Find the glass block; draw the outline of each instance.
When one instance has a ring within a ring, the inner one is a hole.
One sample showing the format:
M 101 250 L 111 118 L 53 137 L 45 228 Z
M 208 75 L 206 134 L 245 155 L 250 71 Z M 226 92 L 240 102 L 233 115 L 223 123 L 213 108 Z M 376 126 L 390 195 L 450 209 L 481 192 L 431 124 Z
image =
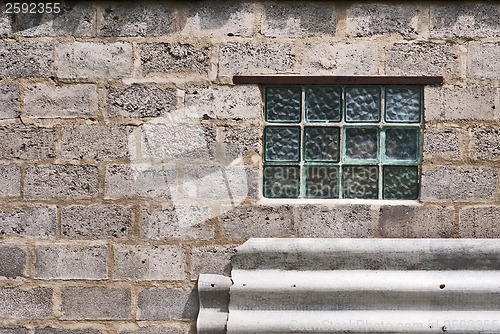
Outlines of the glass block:
M 264 178 L 263 185 L 264 197 L 269 198 L 298 198 L 299 194 L 300 170 L 299 166 L 264 166 Z
M 338 166 L 318 165 L 309 165 L 305 167 L 305 197 L 310 198 L 338 198 L 339 196 L 338 182 L 340 178 Z
M 300 87 L 266 87 L 265 104 L 265 116 L 267 122 L 272 122 L 297 123 L 301 121 L 301 99 L 302 95 Z
M 379 141 L 378 137 L 379 131 L 377 127 L 345 127 L 344 134 L 345 132 L 344 143 L 344 161 L 357 161 L 362 160 L 377 161 L 378 157 L 378 147 Z
M 342 177 L 343 198 L 378 199 L 378 166 L 343 166 Z
M 415 166 L 383 166 L 383 199 L 406 199 L 410 200 L 418 198 L 419 186 L 419 181 L 418 168 Z
M 387 87 L 385 95 L 385 118 L 387 122 L 420 122 L 421 106 L 421 87 Z
M 312 87 L 306 88 L 305 95 L 305 101 L 306 119 L 310 122 L 339 122 L 341 118 L 341 98 L 342 92 L 340 87 Z
M 304 127 L 304 161 L 328 161 L 339 162 L 339 145 L 340 129 L 337 127 Z
M 399 161 L 418 162 L 419 158 L 419 135 L 420 129 L 417 127 L 386 127 L 384 131 L 385 132 L 384 155 L 384 162 Z
M 265 128 L 264 140 L 265 154 L 265 161 L 299 161 L 300 155 L 300 127 L 270 126 Z
M 345 87 L 345 118 L 346 122 L 378 122 L 380 119 L 380 88 L 376 87 Z

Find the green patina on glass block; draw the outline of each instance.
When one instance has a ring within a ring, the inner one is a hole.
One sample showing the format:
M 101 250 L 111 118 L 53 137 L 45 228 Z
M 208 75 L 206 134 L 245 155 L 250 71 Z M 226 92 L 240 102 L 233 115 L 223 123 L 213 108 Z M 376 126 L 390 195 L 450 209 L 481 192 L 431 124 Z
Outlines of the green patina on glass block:
M 380 87 L 345 87 L 345 118 L 346 122 L 378 122 L 380 119 Z
M 373 126 L 371 127 L 344 127 L 344 151 L 343 160 L 348 162 L 363 161 L 368 161 L 373 162 L 378 160 L 379 134 L 379 129 Z
M 338 185 L 340 177 L 339 172 L 339 166 L 323 165 L 305 165 L 305 197 L 310 198 L 339 198 L 339 189 Z
M 342 91 L 340 87 L 329 86 L 331 87 L 308 87 L 305 91 L 305 102 L 306 120 L 309 122 L 337 122 L 341 121 Z
M 384 127 L 384 139 L 383 162 L 406 162 L 415 163 L 419 161 L 419 153 L 420 140 L 419 135 L 420 131 L 419 127 Z
M 422 93 L 421 87 L 387 87 L 385 90 L 385 120 L 388 122 L 393 122 L 416 123 L 420 122 Z
M 301 108 L 302 92 L 300 87 L 268 87 L 265 91 L 265 118 L 267 122 L 299 123 L 301 120 Z
M 419 178 L 418 167 L 414 166 L 383 166 L 383 199 L 413 200 L 418 198 L 419 186 Z
M 310 127 L 306 126 L 304 129 L 304 161 L 324 161 L 339 162 L 339 152 L 340 154 L 339 145 L 340 129 L 337 127 Z
M 267 198 L 299 198 L 300 170 L 299 166 L 276 166 L 264 166 L 263 175 L 264 173 L 263 188 L 263 195 Z
M 265 161 L 272 162 L 277 162 L 288 161 L 295 162 L 300 160 L 300 127 L 278 126 L 269 126 L 265 128 L 264 137 Z
M 352 198 L 365 199 L 378 199 L 378 166 L 351 166 L 345 165 L 342 169 L 342 188 L 343 198 L 347 198 L 354 199 Z

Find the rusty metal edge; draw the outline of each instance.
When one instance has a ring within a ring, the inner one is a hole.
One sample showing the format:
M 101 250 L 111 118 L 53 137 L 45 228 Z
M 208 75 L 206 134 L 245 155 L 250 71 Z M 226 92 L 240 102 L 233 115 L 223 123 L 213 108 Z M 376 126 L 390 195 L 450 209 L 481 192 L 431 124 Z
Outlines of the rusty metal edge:
M 302 76 L 284 75 L 260 76 L 262 75 L 252 76 L 238 75 L 233 77 L 233 84 L 247 84 L 270 85 L 441 85 L 445 82 L 443 76 Z

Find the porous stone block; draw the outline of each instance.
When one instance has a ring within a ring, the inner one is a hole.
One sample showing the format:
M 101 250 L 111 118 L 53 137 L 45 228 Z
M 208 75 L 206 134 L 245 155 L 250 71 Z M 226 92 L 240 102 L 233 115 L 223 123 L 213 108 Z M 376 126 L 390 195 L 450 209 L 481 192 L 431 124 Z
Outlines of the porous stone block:
M 121 320 L 129 318 L 131 310 L 131 293 L 129 288 L 115 287 L 69 287 L 61 289 L 62 305 L 62 319 L 67 320 L 88 319 L 89 320 Z
M 191 250 L 191 279 L 197 279 L 199 274 L 214 274 L 230 276 L 231 270 L 231 257 L 236 253 L 235 246 L 231 245 L 232 246 L 210 246 L 198 247 Z
M 107 112 L 108 116 L 137 117 L 160 117 L 165 116 L 170 112 L 175 110 L 177 102 L 176 94 L 176 90 L 172 88 L 165 88 L 137 85 L 133 85 L 126 88 L 109 87 L 107 98 Z
M 240 74 L 247 74 L 288 73 L 294 70 L 295 54 L 295 47 L 290 43 L 274 43 L 228 42 L 220 45 L 219 64 L 219 75 L 224 76 L 230 76 Z
M 0 277 L 14 278 L 19 276 L 23 276 L 26 264 L 26 252 L 18 246 L 10 245 L 2 245 L 0 248 Z
M 132 47 L 129 43 L 123 42 L 98 43 L 96 42 L 73 42 L 71 43 L 62 43 L 57 46 L 56 51 L 56 56 L 58 60 L 58 75 L 63 78 L 89 78 L 96 77 L 119 78 L 129 76 L 133 68 L 132 57 Z
M 235 159 L 254 155 L 258 158 L 260 158 L 261 147 L 262 139 L 260 134 L 258 128 L 252 128 L 228 125 L 223 128 L 223 143 L 222 145 L 224 157 Z
M 14 37 L 14 29 L 13 18 L 14 14 L 8 14 L 6 13 L 2 10 L 0 13 L 0 38 L 10 38 Z
M 16 159 L 29 160 L 49 158 L 55 158 L 55 132 L 54 128 L 49 128 L 33 126 L 29 126 L 18 124 L 8 124 L 0 126 L 0 150 L 0 159 Z
M 141 327 L 136 330 L 130 331 L 132 330 L 128 330 L 120 331 L 119 334 L 182 334 L 186 333 L 182 330 L 178 328 L 174 327 Z
M 305 74 L 312 75 L 373 75 L 378 74 L 378 68 L 379 56 L 377 43 L 373 41 L 361 41 L 363 42 L 343 43 L 336 43 L 306 44 L 304 52 L 304 58 L 301 71 Z
M 449 238 L 453 236 L 454 232 L 454 208 L 451 206 L 384 206 L 380 208 L 379 222 L 377 234 L 378 237 L 397 238 Z
M 198 311 L 198 297 L 195 290 L 190 291 L 186 291 L 178 289 L 162 288 L 150 288 L 139 292 L 138 301 L 137 320 L 191 320 L 195 319 Z
M 37 245 L 35 248 L 35 278 L 40 279 L 76 279 L 97 280 L 108 278 L 106 259 L 107 251 L 105 246 L 85 246 L 69 244 L 53 244 L 49 245 Z
M 98 167 L 87 165 L 39 165 L 27 167 L 24 186 L 24 196 L 28 199 L 73 198 L 89 198 L 95 196 L 98 190 Z
M 481 160 L 500 160 L 500 128 L 496 126 L 478 125 L 480 126 L 475 126 L 470 129 L 471 139 L 469 142 L 469 147 L 470 157 L 474 160 L 480 159 Z
M 53 293 L 53 288 L 37 287 L 30 289 L 25 289 L 18 287 L 0 287 L 0 318 L 4 318 L 8 317 L 17 318 L 38 319 L 48 317 L 52 315 L 52 311 L 53 303 L 52 299 Z
M 470 206 L 460 209 L 459 216 L 459 232 L 461 238 L 500 238 L 500 227 L 498 223 L 500 219 L 500 207 L 487 205 L 479 205 L 477 206 Z
M 139 245 L 135 246 L 123 245 L 114 245 L 116 272 L 114 277 L 120 279 L 151 280 L 181 280 L 185 278 L 184 263 L 185 265 L 185 257 L 183 249 L 179 247 L 171 247 Z
M 436 156 L 446 158 L 460 158 L 460 154 L 459 139 L 457 130 L 452 128 L 445 128 L 426 126 L 423 136 L 424 140 L 423 145 L 423 151 L 424 159 L 430 156 Z
M 53 60 L 54 48 L 52 43 L 44 42 L 37 43 L 21 42 L 17 41 L 15 42 L 0 42 L 0 64 L 4 64 L 0 68 L 0 77 L 4 78 L 5 77 L 48 77 L 54 74 L 53 65 Z
M 208 47 L 199 47 L 191 44 L 171 43 L 143 43 L 141 46 L 141 62 L 143 75 L 158 73 L 166 73 L 170 74 L 174 73 L 187 74 L 204 74 L 208 73 L 209 65 Z
M 0 235 L 10 235 L 28 237 L 47 237 L 56 235 L 56 206 L 36 206 L 34 207 L 14 208 L 9 210 L 5 209 L 0 210 Z
M 481 199 L 491 199 L 495 194 L 498 174 L 496 170 L 489 167 L 477 168 L 449 167 L 438 167 L 433 169 L 423 170 L 422 175 L 421 200 L 458 200 Z
M 286 1 L 265 1 L 261 31 L 263 35 L 273 37 L 283 36 L 286 37 L 302 37 L 325 36 L 333 36 L 336 31 L 337 18 L 333 7 L 333 3 L 329 2 Z
M 46 327 L 44 328 L 39 328 L 35 329 L 35 334 L 98 334 L 102 333 L 102 331 L 98 329 L 90 328 L 73 329 L 59 328 Z
M 499 80 L 500 78 L 500 62 L 498 62 L 500 55 L 500 43 L 470 42 L 468 48 L 467 71 L 467 76 L 471 78 L 475 78 Z
M 37 84 L 30 87 L 26 90 L 24 99 L 25 111 L 26 116 L 34 118 L 96 118 L 98 114 L 98 98 L 96 85 L 90 84 L 65 85 L 57 86 L 41 84 Z
M 26 328 L 22 328 L 22 327 L 20 328 L 0 328 L 0 334 L 28 334 L 28 330 Z
M 12 82 L 5 82 L 0 84 L 0 119 L 7 119 L 18 118 L 20 114 L 20 95 L 19 88 L 17 84 Z
M 0 164 L 0 197 L 16 196 L 20 196 L 21 177 L 21 173 L 19 165 L 12 164 L 8 165 L 4 165 Z
M 71 238 L 77 238 L 84 237 L 101 239 L 104 238 L 120 238 L 128 235 L 132 226 L 132 212 L 130 207 L 124 206 L 100 204 L 86 206 L 76 205 L 68 207 L 62 209 L 61 218 L 61 231 L 62 235 Z

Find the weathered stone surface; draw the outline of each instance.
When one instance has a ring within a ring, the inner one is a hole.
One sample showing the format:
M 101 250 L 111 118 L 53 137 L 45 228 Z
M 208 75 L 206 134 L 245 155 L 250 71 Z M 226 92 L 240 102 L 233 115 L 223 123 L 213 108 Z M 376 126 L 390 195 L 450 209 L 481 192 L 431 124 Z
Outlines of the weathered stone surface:
M 186 115 L 191 118 L 204 119 L 208 118 L 241 120 L 242 119 L 252 119 L 259 118 L 262 109 L 261 104 L 262 97 L 259 87 L 255 85 L 221 86 L 212 85 L 208 87 L 193 87 L 186 90 L 185 101 Z
M 68 287 L 62 289 L 61 293 L 62 299 L 62 310 L 63 314 L 62 319 L 67 320 L 85 319 L 94 320 L 116 320 L 129 318 L 131 310 L 131 293 L 129 288 L 112 287 Z
M 148 2 L 144 3 L 136 2 L 106 2 L 101 17 L 102 22 L 99 34 L 103 36 L 158 36 L 167 35 L 175 31 L 175 8 L 163 2 Z
M 20 166 L 13 164 L 8 165 L 4 165 L 0 164 L 0 197 L 9 196 L 20 196 L 21 177 Z
M 295 49 L 293 45 L 289 43 L 271 43 L 228 42 L 220 45 L 219 66 L 219 74 L 223 76 L 229 76 L 239 74 L 255 74 L 292 72 L 294 68 L 295 56 Z
M 209 67 L 209 58 L 208 53 L 209 49 L 206 47 L 197 47 L 191 44 L 171 43 L 145 43 L 141 45 L 141 59 L 143 75 L 147 75 L 153 73 L 163 73 L 200 74 L 204 74 L 208 73 Z
M 376 3 L 359 3 L 350 6 L 347 11 L 346 28 L 348 36 L 368 36 L 392 33 L 398 33 L 407 38 L 414 38 L 418 36 L 419 24 L 419 17 L 421 12 L 418 4 L 396 3 L 384 4 Z
M 446 85 L 441 87 L 425 87 L 424 91 L 425 99 L 425 120 L 492 120 L 500 117 L 500 111 L 495 108 L 495 102 L 496 88 L 489 86 L 475 86 L 475 85 L 464 87 Z
M 132 226 L 132 213 L 130 207 L 125 207 L 116 205 L 97 204 L 86 206 L 77 205 L 68 207 L 62 209 L 61 218 L 61 232 L 63 236 L 74 238 L 84 237 L 93 238 L 120 238 L 128 235 Z
M 40 84 L 36 84 L 26 90 L 24 101 L 25 108 L 25 112 L 28 117 L 39 118 L 95 118 L 98 114 L 98 98 L 96 85 L 90 84 L 84 84 L 56 86 Z
M 56 328 L 46 327 L 44 328 L 38 328 L 35 330 L 35 334 L 98 334 L 102 333 L 102 331 L 97 329 L 91 328 L 74 329 Z
M 12 235 L 34 237 L 42 237 L 55 236 L 56 232 L 56 206 L 38 206 L 36 207 L 27 207 L 8 210 L 0 210 L 0 235 Z
M 176 90 L 171 88 L 167 88 L 133 85 L 126 88 L 109 87 L 108 91 L 107 100 L 107 114 L 110 116 L 137 117 L 160 117 L 165 116 L 170 112 L 176 109 L 177 100 L 176 95 Z
M 209 239 L 213 237 L 214 233 L 214 227 L 206 223 L 209 218 L 213 218 L 208 207 L 181 205 L 173 207 L 169 207 L 158 209 L 148 208 L 141 210 L 141 230 L 143 235 L 150 239 L 159 240 L 167 238 L 182 238 L 184 241 L 186 238 L 205 239 Z
M 446 207 L 440 206 L 384 206 L 380 208 L 379 222 L 377 236 L 391 238 L 449 238 L 453 236 L 454 230 L 454 209 L 451 205 Z
M 136 246 L 122 245 L 115 245 L 114 248 L 116 269 L 115 278 L 122 279 L 151 280 L 181 280 L 185 278 L 185 273 L 184 269 L 185 257 L 183 249 L 179 247 L 165 247 L 141 245 Z
M 146 289 L 140 292 L 138 298 L 138 303 L 137 320 L 150 320 L 195 319 L 198 311 L 198 297 L 195 290 L 189 291 L 185 291 L 177 289 L 159 288 L 153 288 L 149 289 Z
M 471 137 L 471 141 L 469 141 L 469 147 L 470 157 L 475 160 L 480 159 L 492 160 L 496 160 L 500 159 L 500 128 L 496 126 L 490 126 L 483 125 L 479 126 L 475 126 L 470 129 Z
M 496 170 L 488 167 L 471 169 L 459 167 L 440 167 L 422 171 L 422 177 L 421 200 L 445 199 L 456 200 L 479 199 L 487 199 L 492 198 L 495 192 L 498 174 Z
M 352 205 L 331 207 L 307 205 L 299 207 L 299 215 L 297 218 L 297 231 L 299 237 L 341 237 L 362 238 L 374 236 L 375 224 L 371 214 L 370 206 L 366 205 Z
M 263 20 L 261 30 L 264 36 L 276 37 L 280 36 L 291 37 L 331 36 L 335 34 L 337 20 L 333 7 L 333 3 L 329 2 L 286 1 L 265 1 L 264 6 Z
M 19 159 L 28 160 L 50 158 L 55 158 L 55 132 L 54 128 L 48 128 L 15 124 L 9 124 L 0 126 L 0 150 L 0 159 Z
M 106 261 L 107 251 L 105 246 L 81 246 L 69 244 L 53 244 L 49 245 L 37 245 L 35 248 L 35 278 L 40 279 L 80 279 L 95 280 L 104 279 L 108 278 Z
M 228 125 L 223 128 L 223 133 L 224 137 L 223 142 L 223 153 L 225 157 L 236 159 L 251 155 L 255 155 L 260 159 L 261 145 L 262 140 L 258 128 L 250 128 Z
M 133 128 L 128 126 L 110 126 L 88 125 L 78 125 L 63 127 L 62 140 L 62 156 L 66 159 L 86 160 L 107 161 L 121 159 L 125 159 L 129 157 L 129 141 Z
M 13 24 L 13 14 L 7 14 L 6 12 L 5 14 L 3 10 L 0 13 L 0 38 L 10 38 L 14 37 Z
M 54 165 L 44 166 L 39 165 L 28 167 L 26 171 L 24 190 L 24 194 L 27 199 L 71 198 L 89 198 L 97 195 L 98 181 L 98 171 L 97 167 L 88 165 Z
M 424 131 L 424 136 L 423 151 L 424 159 L 429 156 L 437 156 L 453 158 L 460 158 L 460 150 L 458 138 L 457 130 L 452 128 L 442 128 L 431 127 L 427 126 Z
M 186 333 L 182 330 L 178 328 L 174 327 L 141 327 L 136 330 L 132 331 L 126 330 L 128 331 L 120 331 L 119 334 L 182 334 Z
M 38 287 L 30 289 L 24 289 L 17 287 L 10 288 L 6 287 L 2 287 L 0 290 L 0 318 L 8 317 L 33 319 L 49 317 L 52 313 L 52 300 L 53 290 L 49 288 Z
M 20 95 L 19 88 L 17 84 L 12 82 L 5 82 L 0 84 L 0 119 L 18 118 L 20 113 Z
M 312 75 L 373 75 L 378 74 L 378 65 L 379 57 L 377 44 L 373 41 L 362 41 L 364 42 L 323 44 L 306 44 L 304 52 L 304 58 L 302 66 L 302 73 Z
M 0 43 L 0 77 L 47 77 L 53 75 L 53 59 L 54 49 L 52 43 L 37 43 L 17 42 L 5 43 L 6 42 Z
M 480 205 L 476 206 L 465 207 L 459 210 L 459 225 L 460 237 L 465 238 L 500 238 L 500 226 L 498 222 L 500 219 L 500 207 L 497 206 Z
M 26 254 L 24 250 L 16 246 L 12 245 L 4 245 L 0 247 L 0 275 L 9 278 L 14 278 L 19 276 L 23 276 L 25 268 L 26 262 Z
M 25 328 L 0 328 L 0 334 L 28 334 L 28 330 Z
M 430 31 L 432 37 L 445 38 L 453 38 L 460 37 L 471 38 L 500 36 L 500 5 L 492 3 L 451 3 L 442 4 L 432 4 L 430 8 Z
M 500 79 L 500 62 L 498 62 L 500 55 L 500 43 L 469 42 L 467 68 L 467 73 L 468 77 L 476 78 L 491 79 L 496 80 Z
M 59 61 L 58 68 L 58 76 L 65 78 L 77 78 L 106 77 L 119 78 L 127 76 L 131 73 L 132 67 L 132 46 L 128 43 L 123 42 L 105 43 L 81 42 L 75 42 L 71 43 L 62 43 L 57 46 L 56 51 L 56 56 Z
M 196 248 L 191 251 L 191 279 L 197 279 L 199 274 L 216 274 L 230 276 L 231 270 L 231 265 L 230 261 L 232 256 L 236 253 L 235 246 L 207 246 L 205 247 L 200 247 Z

